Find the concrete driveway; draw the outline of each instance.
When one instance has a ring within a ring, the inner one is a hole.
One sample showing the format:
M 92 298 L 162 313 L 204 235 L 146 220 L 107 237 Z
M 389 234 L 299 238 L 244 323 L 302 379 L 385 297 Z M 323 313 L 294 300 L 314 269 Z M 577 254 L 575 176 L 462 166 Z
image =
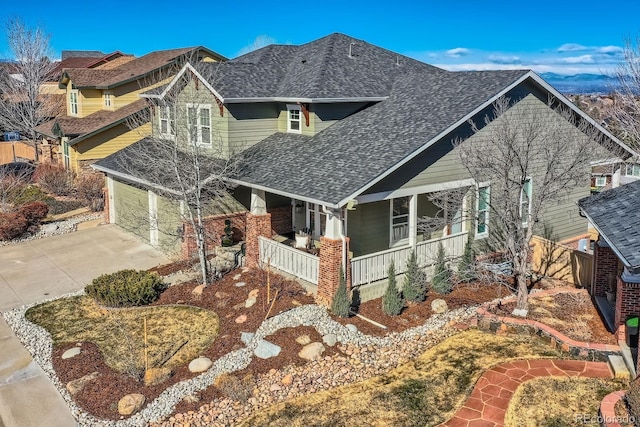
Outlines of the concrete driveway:
M 171 261 L 166 256 L 113 225 L 106 225 L 57 236 L 35 240 L 0 248 L 0 312 L 81 289 L 98 275 L 127 268 L 144 269 Z M 4 320 L 0 316 L 0 427 L 60 427 L 75 426 L 76 422 L 64 400 L 43 371 L 34 361 Z
M 128 268 L 145 269 L 170 262 L 165 255 L 114 225 L 104 225 L 67 234 L 29 241 L 14 245 L 0 247 L 0 312 L 5 310 L 82 289 L 100 274 L 109 273 Z

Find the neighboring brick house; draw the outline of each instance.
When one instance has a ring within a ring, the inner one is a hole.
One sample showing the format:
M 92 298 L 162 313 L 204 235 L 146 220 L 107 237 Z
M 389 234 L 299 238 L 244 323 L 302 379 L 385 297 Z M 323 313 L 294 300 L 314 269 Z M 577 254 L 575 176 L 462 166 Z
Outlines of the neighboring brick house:
M 563 138 L 582 138 L 585 134 L 546 104 L 553 97 L 579 117 L 589 121 L 602 135 L 630 156 L 631 150 L 581 112 L 535 73 L 525 70 L 466 72 L 449 72 L 342 34 L 333 34 L 303 45 L 271 45 L 221 64 L 186 65 L 169 84 L 156 87 L 140 95 L 153 104 L 153 136 L 95 163 L 93 167 L 107 175 L 111 221 L 136 230 L 157 246 L 165 233 L 159 228 L 159 207 L 170 204 L 166 190 L 150 180 L 149 169 L 126 167 L 136 152 L 154 153 L 154 140 L 190 141 L 219 158 L 237 159 L 242 167 L 229 179 L 238 186 L 231 195 L 239 203 L 232 208 L 246 212 L 246 240 L 247 263 L 252 266 L 270 264 L 318 286 L 318 297 L 326 302 L 337 288 L 339 267 L 343 266 L 352 287 L 385 279 L 390 261 L 394 260 L 397 272 L 403 273 L 409 253 L 415 251 L 422 265 L 431 263 L 441 242 L 450 256 L 460 256 L 470 233 L 478 240 L 489 238 L 491 224 L 487 214 L 491 183 L 473 181 L 464 167 L 452 142 L 459 138 L 480 144 L 490 133 L 493 121 L 474 134 L 469 122 L 481 123 L 499 97 L 508 97 L 512 104 L 504 114 L 515 121 L 531 110 L 563 131 Z M 577 200 L 590 194 L 587 185 L 573 190 L 546 211 L 539 224 L 551 227 L 561 241 L 587 232 L 587 221 L 578 215 Z M 440 211 L 430 196 L 455 189 L 466 196 Z M 154 218 L 142 228 L 122 217 L 126 200 L 129 206 L 140 205 L 140 218 Z M 313 242 L 305 253 L 281 242 L 299 243 L 295 234 L 303 233 Z M 536 187 L 535 170 L 522 187 L 525 197 L 544 189 Z M 438 220 L 443 226 L 425 231 L 418 221 Z M 168 227 L 170 233 L 179 214 L 175 208 Z
M 614 327 L 618 328 L 631 316 L 640 316 L 640 208 L 640 181 L 637 180 L 628 184 L 579 200 L 578 204 L 582 212 L 598 232 L 599 236 L 594 248 L 594 263 L 593 282 L 589 292 L 595 297 L 604 297 L 609 293 L 609 301 L 614 300 Z
M 65 95 L 66 104 L 66 113 L 38 127 L 41 134 L 54 140 L 59 147 L 65 167 L 77 173 L 87 169 L 90 164 L 140 140 L 151 133 L 151 127 L 146 119 L 147 104 L 138 96 L 144 91 L 167 82 L 189 61 L 220 61 L 226 58 L 204 47 L 191 47 L 153 52 L 138 58 L 117 52 L 90 60 L 88 64 L 83 60 L 81 68 L 64 68 L 60 75 L 58 85 Z

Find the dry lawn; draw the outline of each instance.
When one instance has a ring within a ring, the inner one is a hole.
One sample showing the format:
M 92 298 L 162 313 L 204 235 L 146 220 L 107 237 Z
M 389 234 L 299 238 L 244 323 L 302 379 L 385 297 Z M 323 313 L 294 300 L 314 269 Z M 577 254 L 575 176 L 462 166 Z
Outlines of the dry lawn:
M 511 401 L 505 417 L 505 426 L 519 427 L 524 426 L 538 427 L 542 426 L 557 427 L 585 425 L 588 418 L 593 422 L 597 419 L 599 406 L 602 399 L 611 392 L 625 388 L 625 383 L 612 380 L 595 378 L 542 377 L 525 382 L 518 388 Z
M 562 319 L 558 314 L 559 311 L 566 310 L 567 306 L 558 302 L 558 296 L 552 295 L 530 299 L 530 317 L 534 318 L 547 325 L 559 330 L 565 330 L 572 338 L 582 341 L 589 341 L 593 338 L 589 327 L 589 323 L 594 320 L 594 314 L 590 311 L 585 310 L 581 312 L 576 309 L 570 323 Z M 566 293 L 562 295 L 564 299 L 569 299 L 573 307 L 586 307 L 591 305 L 590 296 L 586 293 Z
M 172 368 L 186 363 L 209 347 L 219 333 L 219 319 L 215 313 L 204 309 L 188 306 L 160 306 L 119 309 L 104 308 L 87 296 L 77 296 L 48 302 L 29 309 L 26 314 L 27 319 L 43 327 L 51 334 L 54 344 L 82 342 L 93 342 L 99 347 L 108 365 L 119 372 L 130 373 L 144 371 L 144 318 L 147 323 L 148 357 L 149 367 L 163 367 Z
M 474 330 L 469 330 L 460 333 L 433 347 L 415 360 L 397 368 L 385 375 L 362 382 L 290 400 L 273 406 L 243 421 L 241 426 L 350 426 L 433 426 L 448 420 L 467 398 L 480 375 L 488 368 L 507 361 L 519 359 L 558 358 L 563 356 L 534 337 L 518 336 L 498 336 Z

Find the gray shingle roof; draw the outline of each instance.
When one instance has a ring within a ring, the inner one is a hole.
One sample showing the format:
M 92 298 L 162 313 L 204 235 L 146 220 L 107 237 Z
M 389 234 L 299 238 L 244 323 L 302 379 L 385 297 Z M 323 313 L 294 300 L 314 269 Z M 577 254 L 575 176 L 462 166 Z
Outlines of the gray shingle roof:
M 213 86 L 225 99 L 262 97 L 313 98 L 371 98 L 388 96 L 395 81 L 400 76 L 412 72 L 448 73 L 441 69 L 340 33 L 336 33 L 300 46 L 280 45 L 271 45 L 224 63 L 216 64 L 208 64 L 209 70 L 203 72 Z
M 332 204 L 336 204 L 356 192 L 414 152 L 528 72 L 526 71 L 497 71 L 444 73 L 427 72 L 410 73 L 400 77 L 391 91 L 389 99 L 376 104 L 336 123 L 313 137 L 291 134 L 277 133 L 253 146 L 243 153 L 246 172 L 237 178 L 244 182 Z
M 612 244 L 623 257 L 623 262 L 633 269 L 640 269 L 640 208 L 640 180 L 579 200 L 578 205 L 604 236 L 607 241 Z

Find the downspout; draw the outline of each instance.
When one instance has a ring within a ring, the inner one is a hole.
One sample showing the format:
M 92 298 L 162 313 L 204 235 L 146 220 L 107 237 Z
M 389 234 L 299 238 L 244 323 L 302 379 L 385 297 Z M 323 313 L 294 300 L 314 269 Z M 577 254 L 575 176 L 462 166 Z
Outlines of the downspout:
M 348 256 L 346 252 L 346 236 L 344 236 L 342 224 L 341 222 L 340 227 L 340 236 L 342 243 L 342 261 L 343 273 L 345 276 L 345 281 L 346 279 L 347 272 L 346 265 L 347 261 L 346 261 Z M 324 213 L 328 216 L 329 215 L 333 215 L 333 213 L 327 209 L 325 205 L 322 205 L 322 209 Z

